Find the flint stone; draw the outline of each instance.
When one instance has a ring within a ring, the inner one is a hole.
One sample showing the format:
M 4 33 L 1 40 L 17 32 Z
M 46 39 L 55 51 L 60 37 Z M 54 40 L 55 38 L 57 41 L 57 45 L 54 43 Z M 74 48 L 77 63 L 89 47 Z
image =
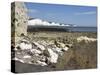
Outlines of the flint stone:
M 42 51 L 35 49 L 31 49 L 30 51 L 34 54 L 41 54 L 42 52 Z
M 49 51 L 50 57 L 47 59 L 52 63 L 57 63 L 58 58 L 58 54 L 53 51 L 52 49 L 48 48 L 48 53 Z
M 32 49 L 32 44 L 27 44 L 23 42 L 24 43 L 20 43 L 19 46 L 19 47 L 21 50 L 25 50 Z
M 45 50 L 45 47 L 44 46 L 39 44 L 40 43 L 34 42 L 32 43 L 39 48 L 41 50 Z

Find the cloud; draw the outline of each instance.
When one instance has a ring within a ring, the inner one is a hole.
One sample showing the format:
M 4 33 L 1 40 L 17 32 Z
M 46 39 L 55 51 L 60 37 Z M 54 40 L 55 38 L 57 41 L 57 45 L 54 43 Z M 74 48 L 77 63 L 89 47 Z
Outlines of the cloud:
M 94 11 L 89 11 L 87 12 L 83 12 L 75 13 L 75 15 L 92 15 L 97 13 Z
M 39 11 L 35 9 L 28 9 L 27 12 L 32 13 L 38 13 Z

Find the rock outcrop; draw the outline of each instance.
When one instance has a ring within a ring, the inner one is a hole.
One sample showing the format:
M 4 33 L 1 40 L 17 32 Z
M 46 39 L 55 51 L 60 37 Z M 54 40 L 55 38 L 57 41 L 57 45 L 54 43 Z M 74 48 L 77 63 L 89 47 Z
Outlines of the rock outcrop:
M 20 40 L 18 44 L 17 42 L 17 45 L 14 47 L 13 48 L 12 54 L 15 54 L 15 57 L 12 58 L 12 60 L 16 60 L 21 62 L 24 63 L 32 64 L 44 66 L 51 64 L 54 64 L 58 62 L 58 57 L 63 55 L 63 54 L 66 50 L 67 52 L 70 47 L 67 47 L 64 43 L 60 42 L 57 42 L 57 40 L 55 45 L 55 42 L 52 42 L 51 44 L 52 39 L 51 41 L 41 40 L 36 40 L 38 41 L 35 40 L 31 41 L 27 39 L 24 38 Z M 14 50 L 15 53 L 13 53 Z
M 12 28 L 11 33 L 12 37 L 16 37 L 14 38 L 15 42 L 19 40 L 21 38 L 17 38 L 24 35 L 27 35 L 27 29 L 28 21 L 27 10 L 23 2 L 14 2 L 13 4 L 12 2 L 11 9 L 11 28 L 12 26 L 11 30 Z
M 78 43 L 79 42 L 83 41 L 87 43 L 89 42 L 93 42 L 98 40 L 95 38 L 90 38 L 86 36 L 81 36 L 77 38 Z

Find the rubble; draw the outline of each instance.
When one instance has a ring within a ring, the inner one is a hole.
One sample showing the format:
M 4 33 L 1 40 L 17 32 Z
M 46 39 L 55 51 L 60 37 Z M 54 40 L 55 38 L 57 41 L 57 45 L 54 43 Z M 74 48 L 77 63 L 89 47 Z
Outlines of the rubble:
M 44 62 L 38 61 L 37 62 L 39 65 L 43 66 L 48 65 Z
M 36 42 L 33 42 L 33 44 L 39 48 L 41 50 L 45 50 L 45 47 Z
M 19 48 L 22 50 L 32 49 L 32 44 L 20 43 Z
M 31 58 L 31 56 L 27 55 L 22 58 Z
M 69 48 L 68 47 L 64 47 L 63 50 L 63 51 L 67 51 Z
M 21 62 L 24 63 L 33 64 L 43 66 L 49 65 L 49 63 L 53 63 L 51 64 L 56 63 L 58 62 L 58 57 L 62 55 L 64 55 L 62 54 L 66 51 L 68 51 L 69 47 L 65 44 L 62 42 L 57 42 L 59 41 L 52 42 L 52 39 L 51 41 L 41 40 L 43 41 L 37 40 L 38 41 L 35 40 L 30 42 L 27 38 L 27 41 L 24 37 L 24 39 L 20 40 L 20 42 L 16 45 L 14 49 L 15 50 L 15 54 L 14 52 L 15 56 L 16 57 L 11 60 L 16 60 Z
M 85 41 L 86 43 L 91 42 L 93 42 L 97 40 L 98 39 L 92 38 L 90 38 L 86 36 L 81 36 L 77 38 L 77 40 L 78 42 Z
M 59 55 L 52 50 L 53 49 L 48 48 L 49 54 L 50 54 L 50 58 L 48 58 L 48 62 L 49 61 L 52 63 L 57 63 L 58 56 Z

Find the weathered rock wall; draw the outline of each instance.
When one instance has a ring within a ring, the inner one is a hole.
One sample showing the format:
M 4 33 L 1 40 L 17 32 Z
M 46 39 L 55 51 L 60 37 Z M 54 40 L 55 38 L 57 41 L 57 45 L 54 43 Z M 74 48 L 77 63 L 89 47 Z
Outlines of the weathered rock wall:
M 18 41 L 18 37 L 20 37 L 22 35 L 27 35 L 27 27 L 28 21 L 27 10 L 24 3 L 22 2 L 15 2 L 11 4 L 11 28 L 12 26 L 11 31 L 11 36 L 14 37 L 15 42 L 16 41 Z

